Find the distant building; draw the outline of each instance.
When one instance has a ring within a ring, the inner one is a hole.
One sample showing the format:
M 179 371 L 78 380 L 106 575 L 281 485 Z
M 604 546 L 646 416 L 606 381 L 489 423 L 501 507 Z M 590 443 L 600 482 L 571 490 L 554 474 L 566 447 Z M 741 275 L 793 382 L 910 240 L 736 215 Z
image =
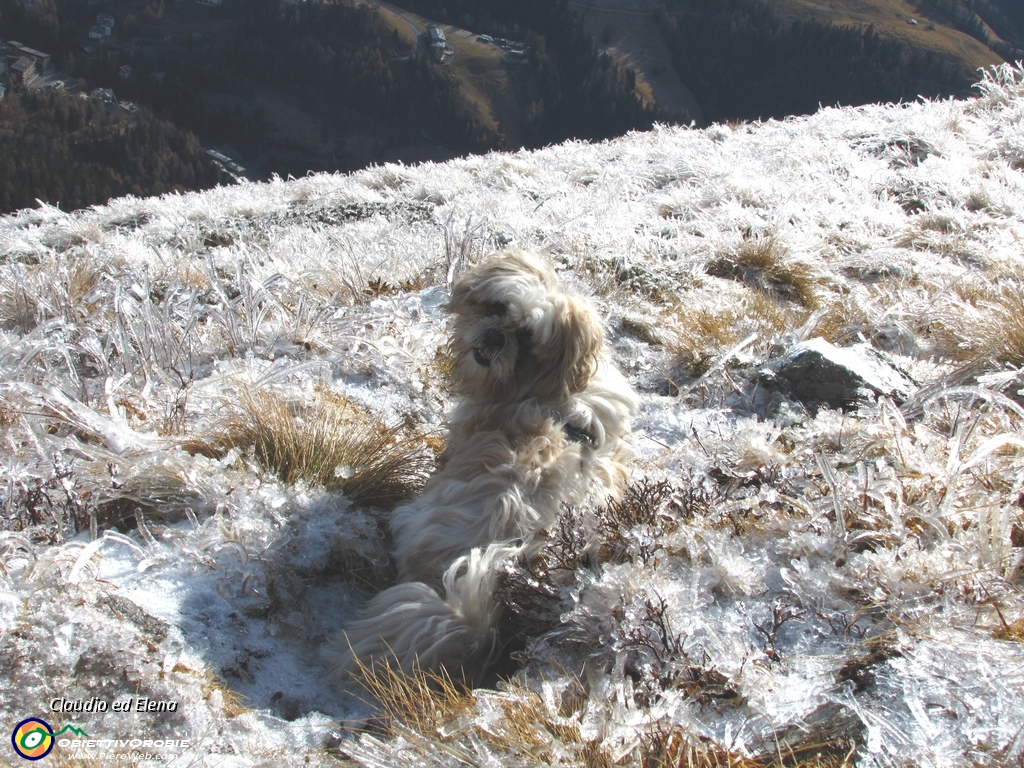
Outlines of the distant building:
M 5 85 L 1 84 L 0 85 L 0 100 L 3 100 L 5 98 L 7 90 Z
M 22 57 L 17 59 L 11 67 L 11 78 L 13 83 L 24 85 L 28 83 L 36 74 L 36 62 L 32 59 L 28 57 Z
M 7 51 L 7 47 L 4 41 L 0 40 L 0 78 L 6 78 L 8 72 Z
M 51 59 L 50 55 L 28 47 L 17 41 L 11 40 L 7 42 L 7 57 L 28 58 L 34 63 L 34 74 L 43 75 L 51 74 Z
M 97 14 L 95 24 L 90 28 L 89 37 L 92 40 L 101 41 L 111 37 L 113 33 L 114 25 L 114 20 L 113 15 L 108 12 L 101 12 Z
M 432 53 L 436 59 L 442 59 L 447 49 L 447 41 L 444 32 L 439 28 L 435 26 L 428 26 L 429 43 Z
M 111 89 L 105 88 L 97 88 L 90 93 L 90 97 L 94 99 L 100 100 L 108 104 L 113 104 L 117 101 L 114 93 Z

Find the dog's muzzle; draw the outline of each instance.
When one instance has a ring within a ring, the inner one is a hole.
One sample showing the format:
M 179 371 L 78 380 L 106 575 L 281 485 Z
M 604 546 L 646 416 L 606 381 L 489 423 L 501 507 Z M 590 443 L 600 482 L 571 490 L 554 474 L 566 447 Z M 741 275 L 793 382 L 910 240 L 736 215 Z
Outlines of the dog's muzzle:
M 491 329 L 484 337 L 480 346 L 476 347 L 473 352 L 475 361 L 480 365 L 484 367 L 488 367 L 495 356 L 497 356 L 504 348 L 506 344 L 506 338 L 505 334 L 495 329 Z

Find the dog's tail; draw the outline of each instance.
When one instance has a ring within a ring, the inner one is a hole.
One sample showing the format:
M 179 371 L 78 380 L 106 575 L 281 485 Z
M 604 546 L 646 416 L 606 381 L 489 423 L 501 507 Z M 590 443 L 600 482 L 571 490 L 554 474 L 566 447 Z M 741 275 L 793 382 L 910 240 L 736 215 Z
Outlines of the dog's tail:
M 498 565 L 521 551 L 521 547 L 503 543 L 475 549 L 452 564 L 443 577 L 444 598 L 433 587 L 421 582 L 400 583 L 381 592 L 368 603 L 361 617 L 342 632 L 326 656 L 334 675 L 340 680 L 381 663 L 408 673 L 418 670 L 436 672 L 443 668 L 453 676 L 460 672 L 467 682 L 473 683 L 494 659 L 497 648 L 497 626 L 502 606 L 493 598 Z

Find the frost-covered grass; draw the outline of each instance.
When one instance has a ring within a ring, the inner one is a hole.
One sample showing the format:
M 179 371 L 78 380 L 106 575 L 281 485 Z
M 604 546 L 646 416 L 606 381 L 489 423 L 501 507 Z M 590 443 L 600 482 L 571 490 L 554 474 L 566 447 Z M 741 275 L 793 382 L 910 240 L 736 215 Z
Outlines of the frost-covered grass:
M 1024 155 L 1024 70 L 1005 68 L 987 74 L 974 100 L 824 110 L 807 118 L 689 130 L 665 128 L 596 145 L 570 143 L 538 151 L 221 188 L 199 194 L 122 200 L 70 215 L 48 206 L 0 218 L 0 505 L 0 711 L 10 726 L 31 715 L 79 727 L 98 739 L 191 739 L 171 765 L 368 764 L 755 765 L 1012 766 L 1024 759 Z M 317 652 L 391 574 L 384 520 L 390 504 L 418 487 L 441 445 L 447 409 L 444 299 L 465 266 L 508 244 L 548 253 L 568 286 L 594 296 L 605 318 L 612 355 L 644 400 L 634 431 L 635 479 L 625 502 L 602 509 L 568 509 L 535 562 L 509 564 L 500 581 L 509 653 L 493 686 L 468 692 L 450 680 L 401 679 L 380 670 L 367 681 L 381 708 L 327 680 Z M 805 409 L 762 372 L 770 360 L 815 335 L 841 345 L 867 341 L 913 380 L 916 390 L 902 403 L 883 398 L 846 412 Z M 175 712 L 50 712 L 52 698 L 95 698 L 111 703 L 131 696 L 178 702 Z M 58 746 L 48 760 L 80 760 Z

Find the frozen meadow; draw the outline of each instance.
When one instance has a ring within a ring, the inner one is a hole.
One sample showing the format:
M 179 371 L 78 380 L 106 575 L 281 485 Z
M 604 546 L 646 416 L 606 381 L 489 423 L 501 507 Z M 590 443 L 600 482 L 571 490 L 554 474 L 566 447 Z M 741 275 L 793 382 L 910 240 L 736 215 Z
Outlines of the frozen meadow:
M 986 73 L 976 99 L 822 110 L 811 117 L 695 130 L 662 128 L 595 145 L 580 143 L 410 167 L 398 165 L 150 199 L 125 198 L 73 214 L 45 205 L 0 219 L 0 724 L 41 717 L 57 730 L 70 723 L 96 739 L 187 739 L 165 766 L 336 765 L 704 765 L 1021 766 L 1024 749 L 1024 69 L 1009 66 Z M 318 651 L 390 577 L 385 522 L 390 506 L 421 485 L 444 438 L 447 291 L 466 266 L 506 246 L 546 253 L 568 286 L 595 298 L 613 357 L 643 399 L 633 433 L 634 483 L 623 504 L 568 510 L 537 563 L 508 563 L 501 590 L 512 641 L 501 679 L 477 691 L 378 676 L 379 709 L 328 679 Z M 912 385 L 902 396 L 867 396 L 841 409 L 798 398 L 772 365 L 797 343 L 820 337 L 839 347 L 869 347 Z M 58 744 L 48 759 L 59 765 L 114 764 L 116 747 L 93 745 L 90 758 Z M 130 712 L 53 712 L 52 699 L 134 701 Z M 137 711 L 137 698 L 176 703 L 174 711 Z

